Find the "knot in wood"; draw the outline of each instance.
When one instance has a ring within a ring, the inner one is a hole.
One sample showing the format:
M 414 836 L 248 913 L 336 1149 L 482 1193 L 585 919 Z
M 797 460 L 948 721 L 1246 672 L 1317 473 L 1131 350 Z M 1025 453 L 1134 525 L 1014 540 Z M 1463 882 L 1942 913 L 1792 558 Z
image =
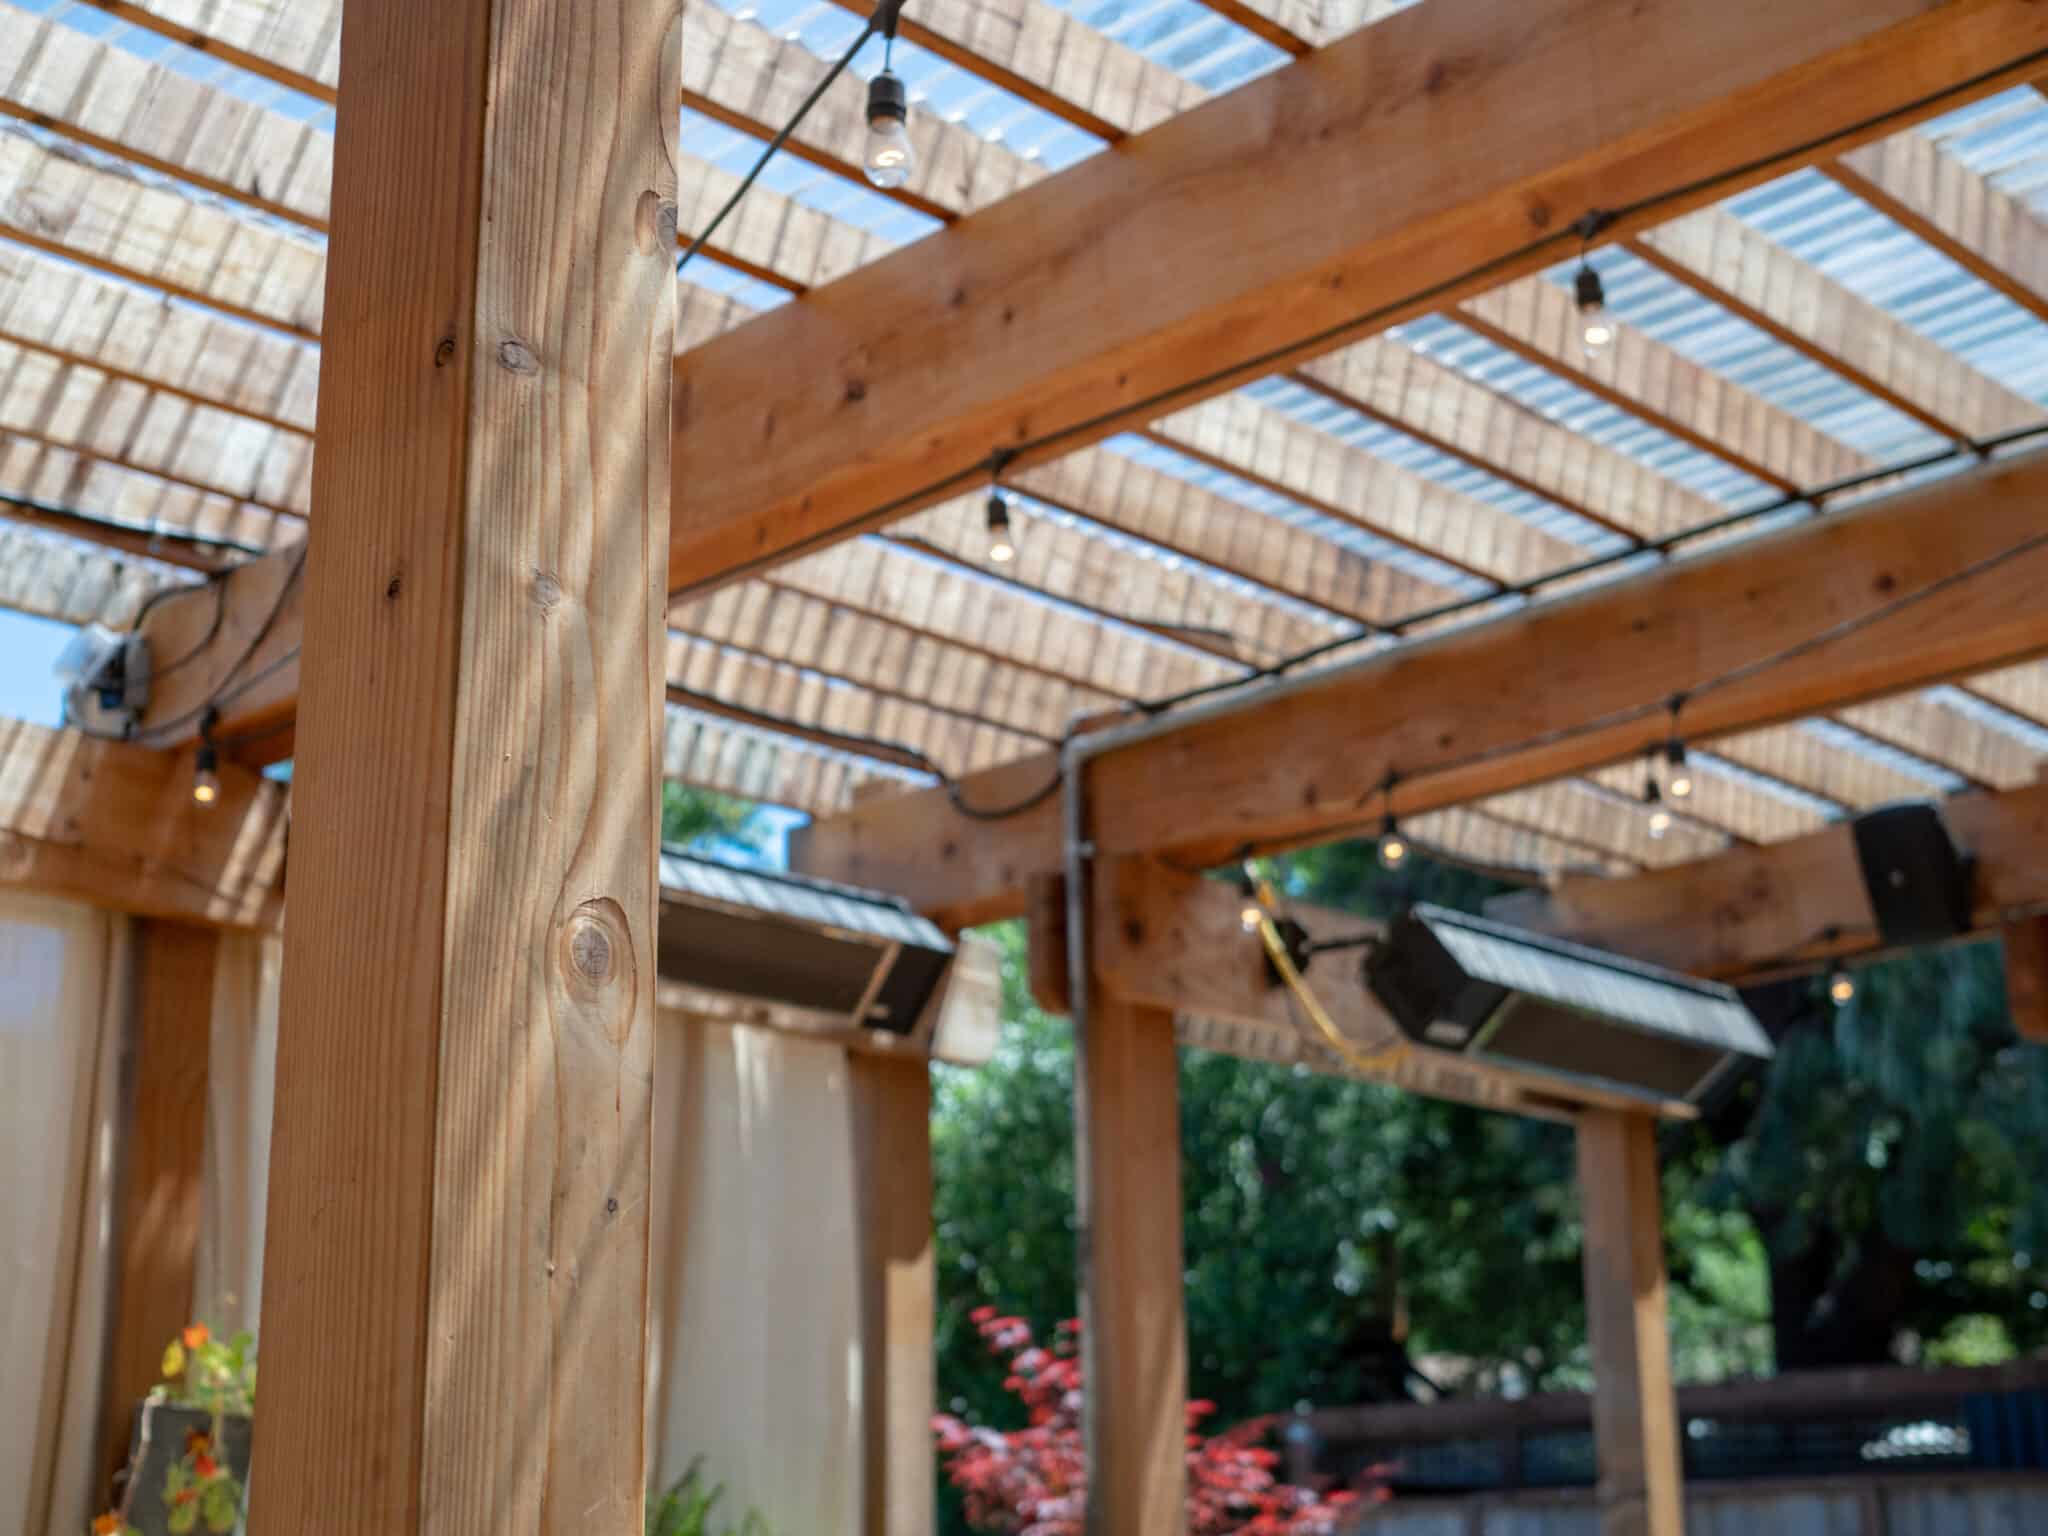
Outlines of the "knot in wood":
M 544 614 L 552 613 L 561 603 L 563 594 L 560 582 L 552 573 L 545 571 L 536 571 L 533 583 L 533 598 L 536 605 Z
M 496 352 L 500 366 L 513 373 L 523 375 L 534 375 L 540 372 L 540 363 L 533 351 L 516 338 L 509 338 L 500 342 Z
M 613 970 L 612 942 L 603 925 L 597 921 L 580 916 L 570 924 L 570 950 L 572 962 L 581 977 L 591 984 L 601 986 L 610 981 Z
M 582 902 L 566 915 L 556 932 L 554 960 L 560 996 L 570 1012 L 603 1032 L 614 1044 L 623 1044 L 631 1033 L 639 986 L 638 967 L 630 928 L 623 908 L 615 900 L 599 897 Z
M 679 213 L 676 201 L 661 197 L 655 190 L 642 191 L 637 202 L 635 216 L 635 233 L 636 245 L 642 254 L 664 253 L 671 254 L 677 249 Z

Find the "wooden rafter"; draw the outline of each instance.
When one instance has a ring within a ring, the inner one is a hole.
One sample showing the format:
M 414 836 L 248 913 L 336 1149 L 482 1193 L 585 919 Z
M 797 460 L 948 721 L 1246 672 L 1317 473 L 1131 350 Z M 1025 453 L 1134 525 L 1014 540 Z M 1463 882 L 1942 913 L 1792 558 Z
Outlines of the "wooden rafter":
M 1935 111 L 1944 88 L 1986 90 L 2048 30 L 2019 0 L 1966 0 L 1932 15 L 1903 4 L 1779 18 L 1722 8 L 1602 14 L 1542 6 L 1518 12 L 1519 31 L 1502 34 L 1493 9 L 1463 0 L 1435 0 L 1331 48 L 1332 63 L 1298 63 L 1151 130 L 1140 153 L 1096 156 L 980 211 L 975 232 L 947 231 L 866 267 L 681 359 L 679 432 L 702 473 L 677 511 L 675 591 L 749 572 L 820 538 L 842 537 L 946 493 L 994 448 L 1022 444 L 1026 458 L 1071 450 L 1157 411 L 1169 387 L 1178 405 L 1236 382 L 1230 358 L 1262 371 L 1350 338 L 1330 325 L 1386 323 L 1435 279 L 1454 287 L 1484 257 L 1533 268 L 1551 254 L 1504 236 L 1541 192 L 1546 222 L 1593 177 L 1603 206 L 1626 205 L 1721 166 L 1742 182 L 1743 151 L 1794 143 L 1841 153 L 1876 115 Z M 1318 154 L 1354 156 L 1353 135 L 1315 126 L 1349 121 L 1360 100 L 1372 101 L 1382 169 L 1414 162 L 1416 181 L 1377 184 L 1348 223 L 1315 190 L 1343 180 Z M 1113 211 L 1125 239 L 1180 253 L 1175 284 L 1050 259 L 1069 226 L 1099 231 Z M 1458 139 L 1462 169 L 1446 166 L 1439 110 L 1454 104 L 1467 123 L 1480 90 L 1509 94 L 1539 116 L 1557 102 L 1557 123 L 1492 112 L 1501 140 Z M 1554 91 L 1560 60 L 1606 55 L 1670 59 L 1669 79 L 1638 69 L 1575 73 L 1603 96 L 1598 108 Z M 1235 202 L 1228 238 L 1194 192 L 1213 184 L 1258 191 L 1257 213 Z M 1423 81 L 1423 57 L 1474 60 L 1442 103 Z M 1269 163 L 1246 151 L 1279 125 L 1288 137 Z M 1432 151 L 1404 157 L 1405 134 Z
M 1967 675 L 2048 652 L 2048 623 L 2029 593 L 2048 571 L 2034 510 L 2048 482 L 2048 461 L 2037 456 L 1998 464 L 1824 519 L 1256 694 L 1090 762 L 1091 795 L 1121 811 L 1098 831 L 1108 853 L 1164 850 L 1195 864 L 1371 825 L 1381 811 L 1386 774 L 1398 774 L 1397 809 L 1408 815 L 1635 758 L 1664 738 L 1670 696 L 1684 691 L 1687 738 L 1695 743 Z M 1057 814 L 1046 806 L 999 822 L 956 827 L 947 808 L 915 795 L 810 828 L 801 855 L 809 870 L 900 890 L 931 910 L 980 916 L 1015 908 L 1023 875 L 1057 858 Z M 965 787 L 983 805 L 1008 803 L 1047 781 L 1056 766 L 1043 758 L 1010 765 Z

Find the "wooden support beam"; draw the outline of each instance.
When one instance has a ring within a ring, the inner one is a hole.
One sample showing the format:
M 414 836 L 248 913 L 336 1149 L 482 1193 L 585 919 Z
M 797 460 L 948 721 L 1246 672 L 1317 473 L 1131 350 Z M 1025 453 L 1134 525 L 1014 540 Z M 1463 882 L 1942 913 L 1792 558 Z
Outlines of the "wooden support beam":
M 259 765 L 291 757 L 303 637 L 308 544 L 302 541 L 224 573 L 211 582 L 170 593 L 147 608 L 137 628 L 151 654 L 152 688 L 138 726 L 143 740 L 166 747 L 196 742 L 206 727 L 209 710 L 218 714 L 210 729 L 224 755 Z
M 1548 891 L 1519 893 L 1497 900 L 1491 914 L 1524 927 L 1630 955 L 1684 972 L 1735 980 L 1792 970 L 1877 947 L 1878 939 L 1849 824 L 1843 822 L 1769 847 L 1736 849 L 1709 860 L 1612 880 L 1566 876 Z M 1960 795 L 1942 803 L 1944 821 L 1959 847 L 1976 857 L 1974 926 L 1982 932 L 1998 928 L 2009 914 L 2048 904 L 2048 785 L 2032 785 L 2006 792 Z
M 1424 1096 L 1546 1118 L 1569 1118 L 1581 1104 L 1641 1111 L 1639 1100 L 1414 1045 L 1367 1073 L 1329 1047 L 1268 970 L 1260 940 L 1241 928 L 1242 899 L 1231 885 L 1139 859 L 1109 863 L 1099 874 L 1094 956 L 1103 994 L 1126 1003 L 1164 1010 L 1182 1019 L 1182 1042 L 1265 1060 L 1298 1061 L 1326 1072 L 1373 1078 Z M 1366 990 L 1358 971 L 1356 949 L 1310 964 L 1307 981 L 1350 1050 L 1363 1058 L 1381 1055 L 1403 1040 L 1396 1025 Z M 1354 939 L 1377 925 L 1334 909 L 1294 905 L 1287 913 L 1318 939 Z M 1050 931 L 1050 907 L 1033 911 L 1034 950 L 1042 928 Z M 1046 954 L 1065 956 L 1055 932 Z M 1668 1114 L 1690 1116 L 1688 1107 L 1671 1103 Z
M 934 1527 L 936 1492 L 929 1431 L 935 1404 L 935 1277 L 933 1251 L 929 1065 L 919 1057 L 848 1054 L 861 1299 L 861 1421 L 863 1502 L 861 1536 L 928 1536 Z
M 675 507 L 670 585 L 678 593 L 720 583 L 939 500 L 977 477 L 992 448 L 1022 447 L 1021 469 L 1556 258 L 1569 222 L 1586 206 L 1625 207 L 1707 178 L 1701 202 L 1859 142 L 1911 119 L 1997 87 L 2028 52 L 2048 44 L 2048 19 L 2022 0 L 1960 0 L 1931 12 L 1915 0 L 1826 0 L 1797 12 L 1695 0 L 1644 11 L 1551 1 L 1519 8 L 1512 28 L 1481 0 L 1438 0 L 1388 20 L 981 209 L 958 226 L 876 262 L 678 360 L 678 451 L 699 468 Z M 1113 223 L 1123 248 L 1174 249 L 1181 258 L 1171 285 L 1122 260 L 1071 260 Z M 1368 195 L 1331 201 L 1329 187 L 1351 185 L 1362 131 L 1381 170 Z M 1698 204 L 1664 202 L 1625 224 L 1641 228 Z M 1587 59 L 1626 59 L 1632 67 L 1589 69 Z M 1587 90 L 1560 94 L 1566 76 Z
M 2016 1032 L 2025 1040 L 2048 1045 L 2048 916 L 2030 916 L 2010 921 L 2001 927 L 2008 1007 Z
M 164 1348 L 194 1319 L 194 1264 L 199 1234 L 212 1007 L 220 935 L 214 930 L 171 921 L 147 920 L 138 925 L 130 1052 L 124 1073 L 126 1120 L 120 1153 L 122 1187 L 109 1350 L 103 1384 L 98 1475 L 104 1487 L 127 1459 L 133 1412 L 160 1378 Z
M 1177 1047 L 1172 1012 L 1105 997 L 1091 999 L 1075 1059 L 1077 1248 L 1081 1256 L 1082 1345 L 1086 1390 L 1084 1429 L 1089 1484 L 1085 1528 L 1089 1536 L 1182 1536 L 1186 1518 L 1185 1465 L 1187 1346 L 1183 1278 Z
M 659 0 L 460 0 L 425 11 L 407 0 L 351 0 L 345 34 L 314 495 L 317 525 L 344 532 L 308 562 L 292 917 L 286 937 L 264 1284 L 264 1474 L 254 1482 L 250 1526 L 283 1531 L 640 1533 L 646 1492 L 645 1394 L 662 610 L 675 301 L 671 140 L 680 69 L 675 9 Z
M 271 929 L 281 915 L 287 791 L 230 762 L 221 764 L 219 797 L 210 807 L 192 801 L 193 754 L 162 752 L 15 721 L 0 721 L 0 884 L 81 900 L 107 909 L 190 924 L 243 929 Z
M 1670 696 L 1684 691 L 1687 739 L 1700 742 L 1971 674 L 2048 652 L 2048 614 L 2035 599 L 2048 571 L 2037 511 L 2048 490 L 2048 456 L 2010 460 L 1598 588 L 1203 708 L 1091 761 L 1091 800 L 1117 809 L 1097 835 L 1103 854 L 1162 852 L 1198 866 L 1222 862 L 1240 849 L 1312 842 L 1377 824 L 1386 774 L 1398 774 L 1395 808 L 1405 817 L 1630 759 L 1664 738 Z M 1058 867 L 1057 812 L 1045 803 L 998 821 L 968 821 L 935 793 L 876 805 L 805 830 L 796 855 L 807 872 L 891 889 L 952 921 L 977 921 L 1020 910 L 1025 876 Z M 981 809 L 1019 803 L 1057 770 L 1049 755 L 1006 765 L 968 780 L 960 791 Z
M 1601 1536 L 1682 1536 L 1684 1508 L 1676 1403 L 1671 1367 L 1655 1121 L 1641 1114 L 1596 1110 L 1581 1117 L 1577 1131 L 1577 1162 L 1584 1228 L 1584 1283 L 1593 1377 L 1593 1410 Z

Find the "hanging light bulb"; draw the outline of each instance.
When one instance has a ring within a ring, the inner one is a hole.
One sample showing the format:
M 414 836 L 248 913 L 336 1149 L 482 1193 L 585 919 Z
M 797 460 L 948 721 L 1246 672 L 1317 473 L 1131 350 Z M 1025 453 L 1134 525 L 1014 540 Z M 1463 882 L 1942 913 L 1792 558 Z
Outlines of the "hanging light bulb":
M 1672 799 L 1681 800 L 1689 798 L 1693 791 L 1693 780 L 1687 762 L 1686 750 L 1682 742 L 1674 737 L 1666 746 L 1667 779 L 1666 791 Z
M 1404 866 L 1410 851 L 1409 843 L 1400 831 L 1393 815 L 1389 811 L 1384 820 L 1382 830 L 1377 845 L 1377 856 L 1381 867 L 1392 872 Z
M 988 559 L 997 564 L 1009 563 L 1016 555 L 1016 546 L 1010 520 L 1008 501 L 999 490 L 991 492 L 987 505 Z
M 1654 840 L 1661 840 L 1669 831 L 1673 823 L 1671 813 L 1663 806 L 1661 791 L 1653 775 L 1646 780 L 1643 793 L 1643 802 L 1650 810 L 1648 821 L 1648 834 Z
M 1264 910 L 1259 901 L 1255 879 L 1248 865 L 1240 868 L 1237 883 L 1243 904 L 1240 915 L 1241 925 L 1246 933 L 1257 933 L 1264 919 Z
M 205 739 L 197 750 L 191 794 L 194 801 L 201 806 L 210 806 L 217 801 L 220 789 L 217 750 L 210 739 Z
M 1830 999 L 1836 1006 L 1845 1006 L 1856 997 L 1857 987 L 1854 977 L 1846 968 L 1837 967 L 1830 975 L 1828 989 Z
M 1576 275 L 1574 289 L 1580 319 L 1583 350 L 1590 356 L 1600 354 L 1612 343 L 1615 333 L 1613 322 L 1605 309 L 1603 284 L 1597 272 L 1588 264 L 1582 264 Z
M 868 127 L 863 164 L 866 177 L 875 187 L 886 190 L 902 187 L 910 179 L 916 163 L 907 129 L 908 105 L 906 92 L 901 80 L 886 67 L 869 82 L 866 118 Z

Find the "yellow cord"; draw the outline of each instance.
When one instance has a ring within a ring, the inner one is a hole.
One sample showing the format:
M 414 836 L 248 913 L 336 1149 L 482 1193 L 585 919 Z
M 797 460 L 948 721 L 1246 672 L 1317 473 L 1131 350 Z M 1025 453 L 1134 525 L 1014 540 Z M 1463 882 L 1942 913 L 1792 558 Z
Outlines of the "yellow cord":
M 1293 962 L 1285 942 L 1271 916 L 1273 894 L 1269 884 L 1260 880 L 1255 888 L 1259 911 L 1259 932 L 1268 955 L 1281 978 L 1323 1038 L 1328 1048 L 1349 1066 L 1366 1075 L 1385 1078 L 1408 1055 L 1408 1042 L 1398 1037 L 1389 1047 L 1368 1054 L 1355 1047 L 1333 1023 Z

